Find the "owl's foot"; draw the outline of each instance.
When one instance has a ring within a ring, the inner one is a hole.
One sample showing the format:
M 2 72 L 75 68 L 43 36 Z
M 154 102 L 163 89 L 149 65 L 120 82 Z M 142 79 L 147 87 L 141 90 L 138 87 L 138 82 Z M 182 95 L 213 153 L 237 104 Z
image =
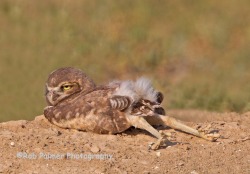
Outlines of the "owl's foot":
M 219 137 L 220 139 L 220 134 L 216 133 L 207 133 L 206 131 L 202 130 L 198 130 L 200 137 L 209 141 L 215 142 L 213 141 L 216 141 Z
M 156 150 L 160 148 L 162 146 L 166 146 L 171 143 L 168 139 L 169 135 L 170 137 L 171 135 L 163 133 L 164 132 L 160 131 L 159 132 L 161 135 L 161 137 L 156 140 L 158 141 L 154 142 L 151 142 L 149 145 L 149 150 L 152 149 L 152 150 Z

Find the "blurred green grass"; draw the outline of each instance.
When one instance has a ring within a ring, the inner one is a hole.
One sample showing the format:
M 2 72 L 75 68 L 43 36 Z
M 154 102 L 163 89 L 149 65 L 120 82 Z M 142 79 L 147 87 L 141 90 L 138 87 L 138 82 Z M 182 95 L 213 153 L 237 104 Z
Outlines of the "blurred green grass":
M 114 79 L 125 79 L 138 77 L 143 75 L 153 79 L 153 84 L 165 94 L 164 107 L 171 109 L 202 109 L 223 112 L 229 111 L 244 112 L 250 110 L 250 48 L 250 14 L 249 9 L 250 1 L 244 0 L 238 1 L 234 0 L 210 1 L 183 1 L 179 0 L 171 1 L 130 0 L 124 1 L 116 1 L 112 0 L 104 1 L 73 1 L 45 0 L 41 1 L 9 0 L 0 0 L 0 106 L 0 121 L 15 119 L 31 119 L 42 113 L 45 105 L 44 96 L 44 85 L 48 74 L 55 69 L 64 66 L 74 66 L 82 69 L 99 84 Z

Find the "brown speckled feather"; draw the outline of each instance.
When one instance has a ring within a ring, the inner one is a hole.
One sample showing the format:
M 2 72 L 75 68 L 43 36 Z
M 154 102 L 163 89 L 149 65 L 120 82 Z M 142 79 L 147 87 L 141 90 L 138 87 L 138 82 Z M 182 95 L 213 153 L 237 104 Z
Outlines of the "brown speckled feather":
M 64 128 L 72 128 L 85 131 L 90 131 L 98 133 L 112 133 L 112 134 L 121 132 L 127 129 L 131 126 L 126 117 L 124 112 L 123 112 L 118 109 L 113 109 L 110 102 L 110 98 L 113 96 L 114 88 L 106 87 L 98 87 L 93 90 L 86 93 L 86 94 L 82 93 L 77 96 L 73 96 L 68 98 L 63 102 L 59 103 L 55 106 L 51 107 L 47 107 L 44 111 L 44 114 L 49 121 L 58 126 Z

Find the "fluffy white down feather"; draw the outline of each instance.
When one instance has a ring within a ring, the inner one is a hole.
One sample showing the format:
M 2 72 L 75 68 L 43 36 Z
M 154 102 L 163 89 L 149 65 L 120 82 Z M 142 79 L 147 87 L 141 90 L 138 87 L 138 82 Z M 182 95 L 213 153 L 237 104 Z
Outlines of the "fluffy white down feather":
M 135 102 L 142 98 L 145 99 L 155 102 L 156 102 L 157 98 L 157 93 L 154 89 L 150 80 L 146 78 L 142 77 L 140 78 L 139 78 L 135 81 L 115 81 L 110 83 L 110 85 L 115 84 L 119 84 L 119 86 L 114 95 L 127 96 L 129 97 Z

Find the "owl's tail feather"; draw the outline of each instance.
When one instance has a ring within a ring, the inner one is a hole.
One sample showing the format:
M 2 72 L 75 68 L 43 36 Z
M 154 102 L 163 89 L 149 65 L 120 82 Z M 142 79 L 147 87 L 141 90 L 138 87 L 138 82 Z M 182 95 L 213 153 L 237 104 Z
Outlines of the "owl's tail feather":
M 182 131 L 189 134 L 194 135 L 198 137 L 202 138 L 209 141 L 215 141 L 219 138 L 219 134 L 209 134 L 211 133 L 206 134 L 205 132 L 197 130 L 188 126 L 184 124 L 180 121 L 172 117 L 164 115 L 156 114 L 152 117 L 145 117 L 145 119 L 150 123 L 148 124 L 155 125 L 162 125 L 170 127 L 174 129 Z

